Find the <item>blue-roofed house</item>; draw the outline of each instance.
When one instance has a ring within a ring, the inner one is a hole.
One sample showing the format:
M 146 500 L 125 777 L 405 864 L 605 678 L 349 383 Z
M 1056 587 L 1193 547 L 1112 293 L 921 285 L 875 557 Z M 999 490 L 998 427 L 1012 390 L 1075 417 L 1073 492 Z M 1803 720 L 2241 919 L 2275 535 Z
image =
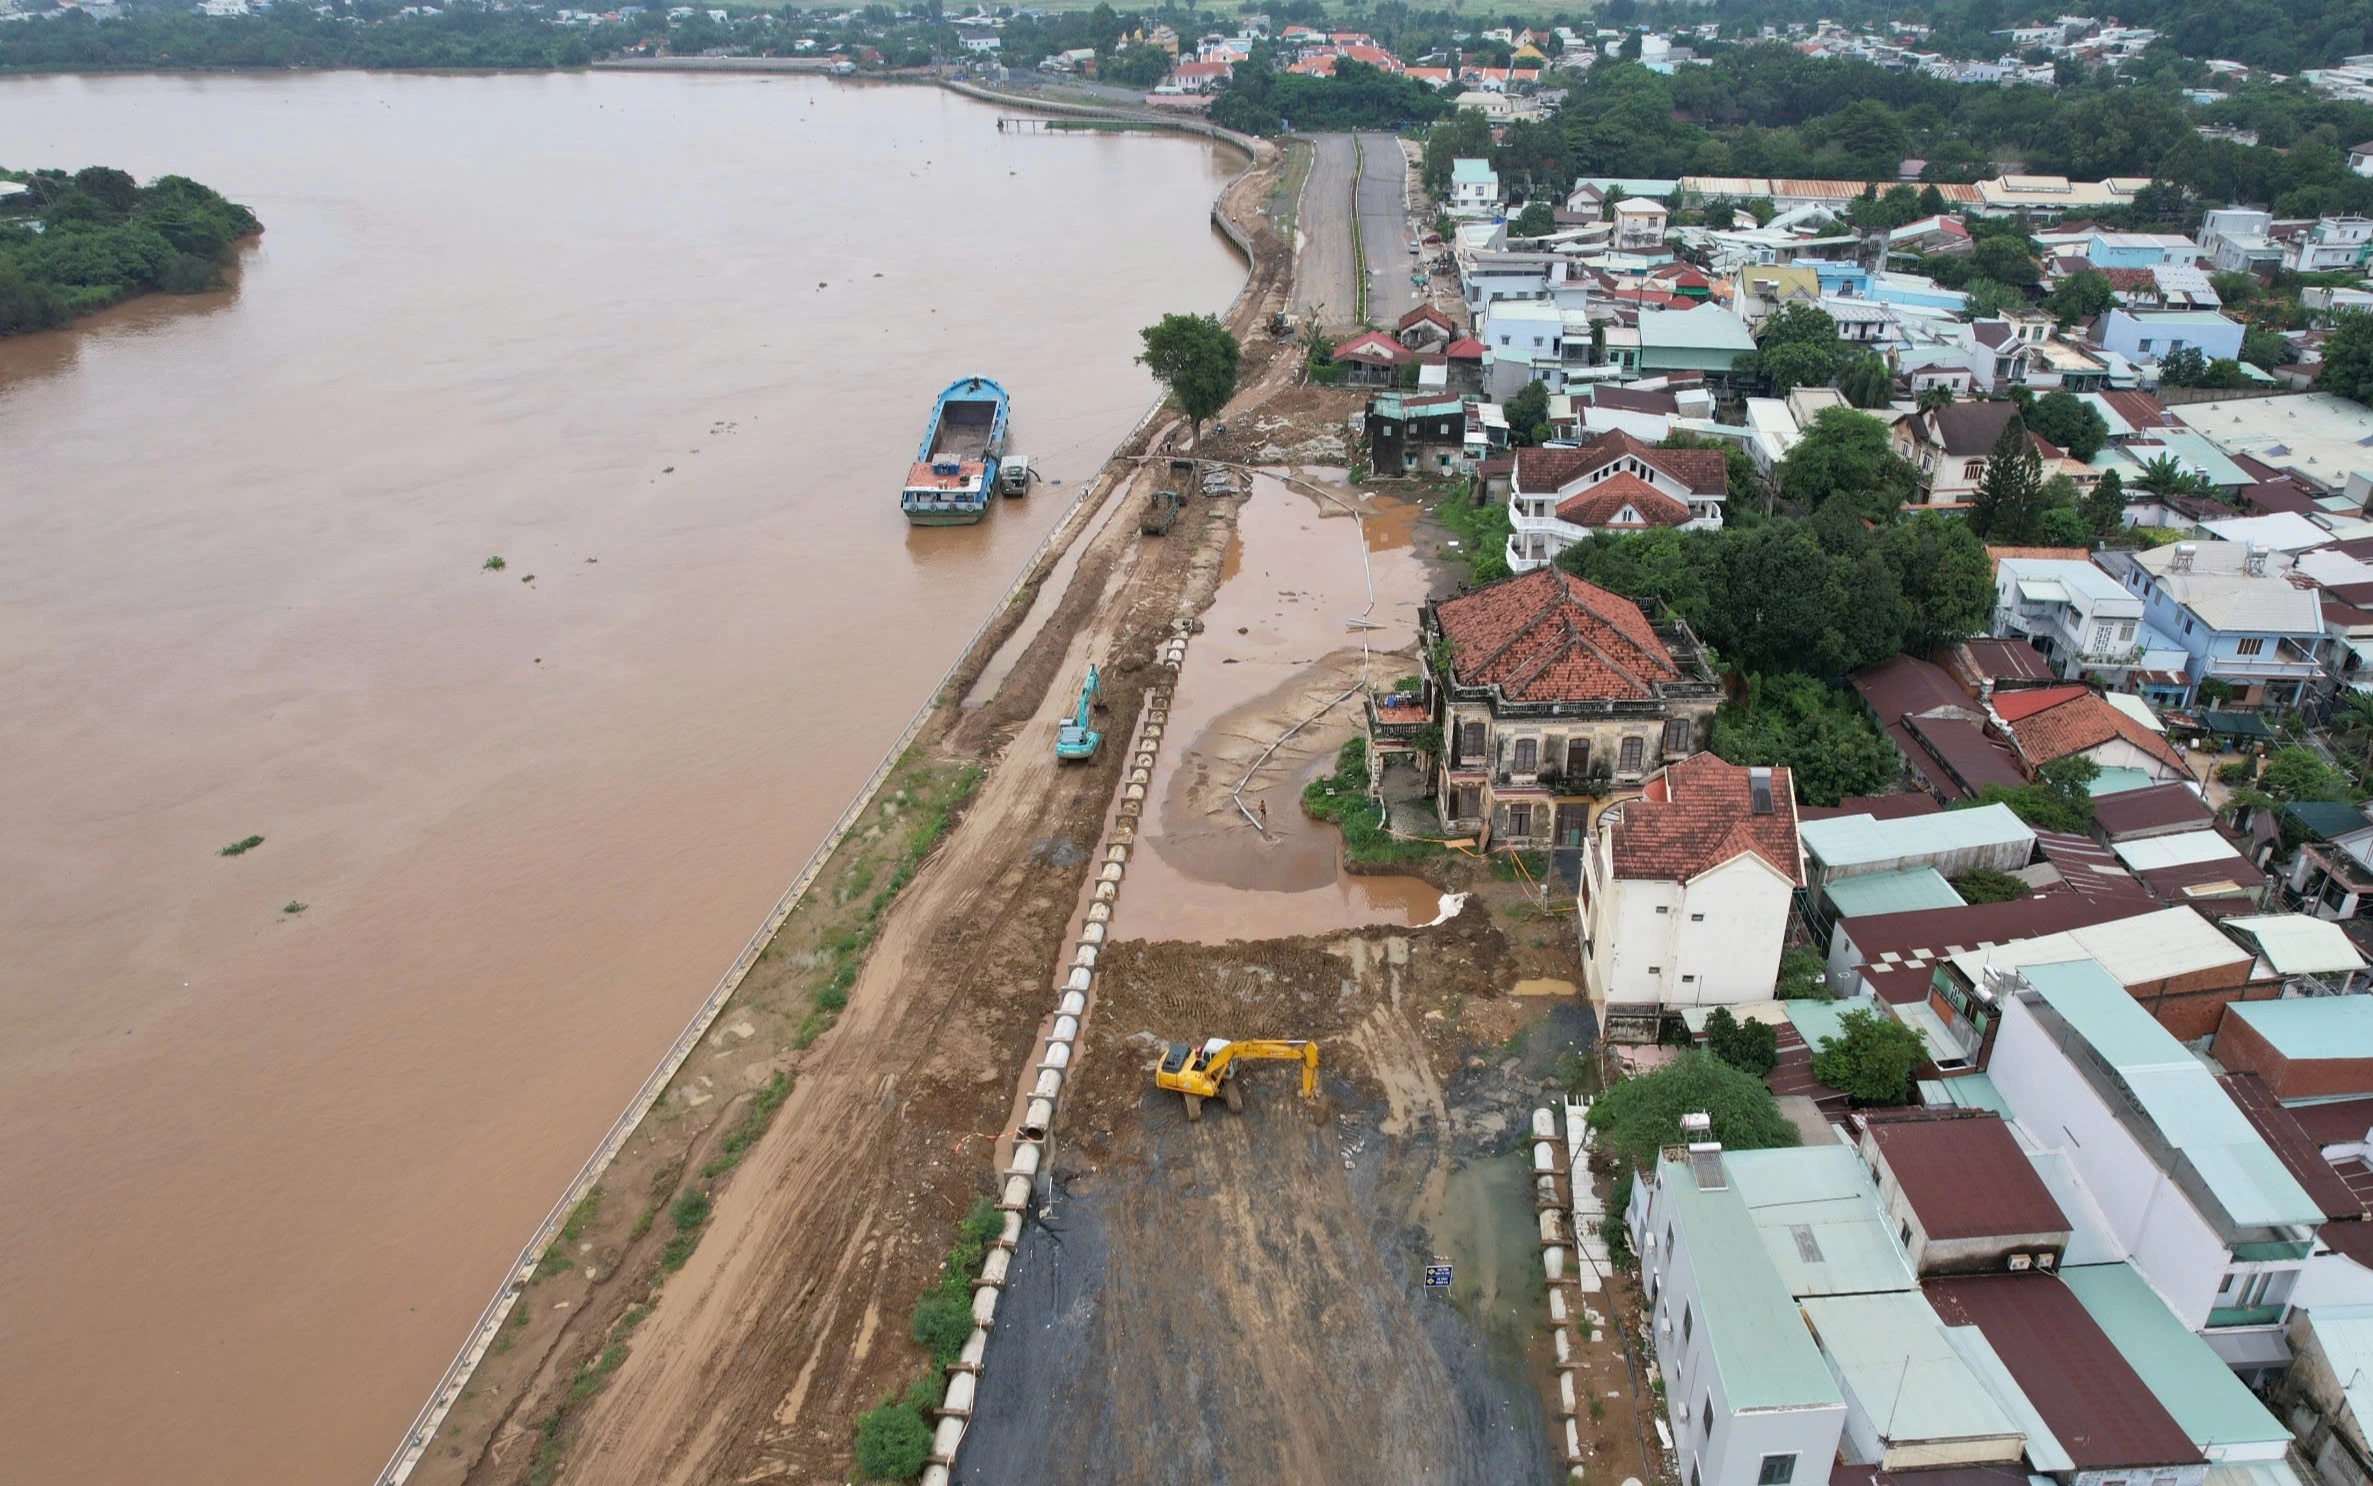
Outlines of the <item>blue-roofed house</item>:
M 2239 358 L 2243 325 L 2216 311 L 2158 311 L 2112 308 L 2101 318 L 2096 333 L 2103 348 L 2139 361 L 2159 361 L 2179 349 L 2194 349 L 2209 360 Z
M 1500 180 L 1488 160 L 1460 158 L 1453 161 L 1450 209 L 1455 213 L 1491 213 L 1502 204 Z
M 2324 614 L 2318 592 L 2288 582 L 2289 557 L 2251 544 L 2210 541 L 2180 543 L 2143 552 L 2100 554 L 2101 564 L 2130 592 L 2144 599 L 2146 624 L 2181 646 L 2187 656 L 2181 697 L 2160 697 L 2190 706 L 2202 680 L 2213 678 L 2233 688 L 2232 708 L 2286 711 L 2311 698 L 2323 683 Z
M 2130 1261 L 2185 1327 L 2200 1334 L 2229 1367 L 2249 1378 L 2279 1368 L 2290 1360 L 2285 1331 L 2293 1291 L 2305 1270 L 2326 1214 L 2211 1071 L 2140 1005 L 2115 976 L 2091 960 L 2028 964 L 2006 979 L 1989 1073 L 2020 1126 L 2040 1149 L 2064 1154 L 2110 1222 Z

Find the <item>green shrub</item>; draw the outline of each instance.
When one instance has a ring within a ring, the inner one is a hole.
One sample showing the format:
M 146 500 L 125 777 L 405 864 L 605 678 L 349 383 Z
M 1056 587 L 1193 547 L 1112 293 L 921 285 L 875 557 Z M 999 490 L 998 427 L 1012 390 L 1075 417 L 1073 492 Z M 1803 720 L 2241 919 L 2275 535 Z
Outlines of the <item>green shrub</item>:
M 927 1349 L 937 1364 L 944 1366 L 955 1361 L 974 1328 L 966 1292 L 942 1285 L 925 1292 L 913 1312 L 912 1333 L 915 1341 Z
M 887 1402 L 859 1417 L 855 1458 L 859 1468 L 869 1479 L 908 1480 L 919 1474 L 927 1458 L 931 1442 L 931 1429 L 917 1410 L 902 1402 Z

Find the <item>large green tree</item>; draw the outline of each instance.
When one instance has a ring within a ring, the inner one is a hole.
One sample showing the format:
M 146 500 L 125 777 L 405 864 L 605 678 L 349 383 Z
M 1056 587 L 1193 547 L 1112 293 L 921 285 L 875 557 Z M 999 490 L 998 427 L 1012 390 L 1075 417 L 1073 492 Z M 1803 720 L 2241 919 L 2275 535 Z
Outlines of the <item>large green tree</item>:
M 1145 351 L 1137 358 L 1165 386 L 1192 424 L 1194 443 L 1198 445 L 1202 423 L 1222 409 L 1236 390 L 1241 350 L 1234 335 L 1212 315 L 1169 314 L 1141 332 Z
M 1996 597 L 1991 562 L 1982 544 L 1967 522 L 1924 510 L 1888 528 L 1879 538 L 1878 551 L 1896 573 L 1909 613 L 1901 648 L 1916 655 L 1984 630 Z
M 2095 407 L 2069 392 L 2056 389 L 2037 399 L 2025 415 L 2030 428 L 2080 461 L 2090 461 L 2109 437 L 2106 421 Z
M 1987 459 L 1967 518 L 1973 531 L 1990 542 L 2014 544 L 2033 540 L 2046 508 L 2040 455 L 2029 438 L 2024 420 L 2015 412 L 2006 422 Z
M 1592 1106 L 1586 1120 L 1598 1133 L 1600 1145 L 1632 1168 L 1651 1167 L 1664 1146 L 1682 1142 L 1681 1119 L 1686 1114 L 1703 1112 L 1711 1117 L 1711 1137 L 1732 1151 L 1792 1147 L 1801 1143 L 1798 1131 L 1780 1112 L 1776 1101 L 1760 1080 L 1725 1063 L 1709 1053 L 1693 1049 L 1681 1052 L 1672 1062 L 1654 1072 L 1625 1079 L 1603 1093 Z
M 1842 1015 L 1839 1035 L 1824 1038 L 1812 1058 L 1813 1077 L 1842 1092 L 1858 1107 L 1908 1104 L 1913 1094 L 1913 1078 L 1926 1057 L 1924 1044 L 1918 1032 L 1889 1014 L 1858 1008 Z
M 1777 1062 L 1776 1033 L 1770 1024 L 1755 1020 L 1740 1022 L 1727 1007 L 1717 1007 L 1709 1014 L 1705 1027 L 1705 1046 L 1717 1059 L 1758 1079 L 1772 1071 Z
M 1914 488 L 1914 472 L 1891 448 L 1887 426 L 1871 416 L 1850 409 L 1832 407 L 1823 409 L 1775 468 L 1780 493 L 1802 512 L 1816 510 L 1833 495 L 1849 496 L 1857 513 L 1876 522 L 1891 519 Z
M 1846 796 L 1882 792 L 1902 774 L 1899 757 L 1851 699 L 1807 675 L 1747 675 L 1741 698 L 1724 704 L 1716 716 L 1712 744 L 1715 754 L 1734 764 L 1789 767 L 1798 797 L 1808 805 L 1829 806 Z
M 2324 343 L 2323 360 L 2315 382 L 2318 389 L 2373 406 L 2373 312 L 2346 309 L 2335 316 L 2333 326 Z

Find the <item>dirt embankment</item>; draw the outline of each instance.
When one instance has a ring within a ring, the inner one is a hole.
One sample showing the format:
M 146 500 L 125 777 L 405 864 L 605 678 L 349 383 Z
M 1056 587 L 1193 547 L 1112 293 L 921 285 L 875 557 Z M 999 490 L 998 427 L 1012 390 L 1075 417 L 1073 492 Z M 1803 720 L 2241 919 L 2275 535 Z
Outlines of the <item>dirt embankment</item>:
M 1198 497 L 1167 538 L 1144 540 L 1129 509 L 1099 527 L 1058 607 L 988 706 L 960 715 L 963 673 L 917 744 L 904 780 L 840 854 L 603 1181 L 601 1198 L 571 1228 L 411 1478 L 419 1483 L 686 1482 L 842 1479 L 855 1415 L 920 1371 L 921 1357 L 906 1335 L 908 1309 L 935 1272 L 957 1214 L 989 1185 L 988 1150 L 1006 1121 L 1014 1081 L 1049 1001 L 1051 977 L 1121 763 L 1115 748 L 1087 766 L 1057 766 L 1050 748 L 1055 719 L 1072 708 L 1071 682 L 1092 658 L 1103 667 L 1108 726 L 1124 729 L 1135 719 L 1157 638 L 1210 597 L 1234 508 Z M 819 980 L 847 945 L 848 907 L 881 890 L 896 856 L 883 850 L 958 770 L 986 766 L 986 776 L 946 838 L 879 921 L 835 1026 L 804 1048 L 799 1033 Z M 1254 274 L 1233 315 L 1246 346 L 1244 406 L 1267 394 L 1289 365 L 1255 328 L 1279 302 L 1291 263 L 1258 211 L 1278 168 L 1272 149 L 1221 201 L 1255 248 Z M 688 1187 L 714 1202 L 680 1271 L 663 1271 L 663 1252 L 680 1235 L 669 1205 Z M 762 1135 L 742 1123 L 775 1072 L 795 1081 Z M 1110 501 L 1139 502 L 1156 472 L 1126 468 Z M 973 674 L 1021 617 L 1019 605 L 966 668 Z M 1123 455 L 1141 453 L 1171 431 L 1157 421 Z

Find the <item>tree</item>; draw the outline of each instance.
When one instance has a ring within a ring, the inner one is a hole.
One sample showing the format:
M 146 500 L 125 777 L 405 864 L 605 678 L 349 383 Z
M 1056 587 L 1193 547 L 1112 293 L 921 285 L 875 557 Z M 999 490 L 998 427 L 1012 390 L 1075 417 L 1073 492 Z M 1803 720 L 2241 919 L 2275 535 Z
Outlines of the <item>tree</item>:
M 2079 509 L 2097 539 L 2107 539 L 2123 526 L 2125 497 L 2122 480 L 2116 470 L 2105 471 L 2091 492 L 2086 493 Z
M 1530 238 L 1545 236 L 1556 230 L 1554 209 L 1548 201 L 1536 198 L 1526 204 L 1508 229 L 1511 236 Z
M 1893 375 L 1882 358 L 1872 355 L 1861 355 L 1848 362 L 1837 376 L 1837 387 L 1854 407 L 1865 409 L 1884 408 L 1891 400 L 1894 389 Z
M 1517 393 L 1506 399 L 1503 408 L 1509 428 L 1511 441 L 1522 446 L 1536 446 L 1548 436 L 1549 408 L 1549 394 L 1544 382 L 1533 380 Z
M 1717 1007 L 1709 1014 L 1705 1028 L 1705 1047 L 1716 1059 L 1759 1080 L 1777 1065 L 1776 1035 L 1772 1026 L 1759 1021 L 1739 1022 L 1727 1007 Z
M 1974 275 L 2017 288 L 2034 283 L 2039 273 L 2026 237 L 1996 234 L 1980 238 L 1973 247 L 1970 260 Z
M 2202 353 L 2194 347 L 2182 346 L 2162 357 L 2159 364 L 2159 384 L 2170 387 L 2183 388 L 2199 386 L 2207 376 L 2208 364 Z
M 2063 279 L 2045 299 L 2045 305 L 2064 323 L 2093 318 L 2107 311 L 2115 302 L 2112 286 L 2106 275 L 2097 270 L 2088 268 L 2076 272 Z
M 2317 388 L 2364 404 L 2373 405 L 2373 311 L 2343 310 L 2334 317 L 2333 326 L 2324 342 L 2323 359 L 2316 381 Z
M 1872 520 L 1890 520 L 1914 487 L 1913 472 L 1890 445 L 1887 426 L 1864 413 L 1834 407 L 1823 409 L 1775 469 L 1780 492 L 1800 510 L 1813 511 L 1836 493 L 1852 496 L 1856 509 Z
M 2029 896 L 2031 890 L 2021 879 L 1996 869 L 1980 866 L 1950 880 L 1953 888 L 1969 905 L 2009 901 Z
M 2261 789 L 2277 801 L 2309 801 L 2346 800 L 2349 794 L 2346 778 L 2309 748 L 2294 745 L 2275 750 L 2268 756 L 2258 782 Z
M 2014 413 L 2006 422 L 1987 459 L 1967 518 L 1973 531 L 1992 542 L 2017 543 L 2032 539 L 2043 512 L 2041 459 L 2028 435 L 2024 420 Z
M 1951 405 L 1956 399 L 1954 389 L 1949 385 L 1938 383 L 1921 389 L 1915 398 L 1916 406 L 1923 411 L 1931 411 Z
M 1778 396 L 1798 385 L 1825 385 L 1835 373 L 1842 351 L 1834 319 L 1816 306 L 1790 302 L 1764 319 L 1749 374 L 1759 375 Z
M 2290 345 L 2286 338 L 2275 329 L 2252 323 L 2244 330 L 2241 359 L 2265 371 L 2292 361 Z
M 2079 461 L 2090 461 L 2106 441 L 2108 434 L 2107 423 L 2097 409 L 2070 393 L 2055 390 L 2039 398 L 2026 416 L 2028 424 L 2034 431 Z
M 1800 946 L 1785 950 L 1781 959 L 1774 989 L 1774 999 L 1781 1000 L 1831 998 L 1826 982 L 1826 962 L 1817 951 Z
M 1859 1008 L 1842 1014 L 1839 1035 L 1823 1038 L 1811 1061 L 1814 1078 L 1846 1094 L 1854 1105 L 1866 1107 L 1907 1104 L 1912 1097 L 1914 1076 L 1927 1056 L 1920 1034 L 1893 1016 Z
M 1732 764 L 1789 767 L 1797 795 L 1807 804 L 1827 806 L 1846 796 L 1874 793 L 1894 783 L 1902 770 L 1899 758 L 1862 712 L 1818 680 L 1801 674 L 1748 674 L 1742 699 L 1724 704 L 1717 712 L 1711 750 Z
M 2171 454 L 2160 454 L 2146 461 L 2134 482 L 2135 489 L 2164 498 L 2171 495 L 2197 493 L 2202 482 L 2190 472 Z
M 1625 1079 L 1603 1093 L 1590 1109 L 1587 1122 L 1599 1133 L 1599 1144 L 1632 1168 L 1652 1167 L 1662 1147 L 1680 1141 L 1682 1116 L 1700 1112 L 1711 1116 L 1711 1138 L 1732 1150 L 1784 1148 L 1800 1144 L 1799 1132 L 1780 1112 L 1775 1099 L 1758 1079 L 1732 1067 L 1707 1052 L 1690 1049 L 1656 1072 Z
M 1985 785 L 1974 800 L 1960 802 L 1951 809 L 1998 804 L 2006 805 L 2026 824 L 2038 830 L 2075 834 L 2089 833 L 2094 819 L 2089 785 L 2099 774 L 2099 765 L 2080 755 L 2071 755 L 2042 764 L 2033 783 L 2015 787 Z
M 1967 522 L 1924 510 L 1887 528 L 1879 537 L 1878 553 L 1895 573 L 1909 612 L 1901 644 L 1903 650 L 1916 656 L 1983 630 L 1997 597 L 1991 560 Z
M 1976 277 L 1968 280 L 1962 287 L 1967 313 L 1974 319 L 1992 318 L 2024 302 L 2016 289 L 1992 278 Z
M 918 1474 L 927 1460 L 933 1434 L 917 1409 L 903 1402 L 891 1401 L 860 1416 L 855 1453 L 858 1465 L 868 1479 L 909 1480 Z
M 1145 350 L 1138 358 L 1167 389 L 1191 421 L 1194 443 L 1199 446 L 1200 424 L 1223 408 L 1236 389 L 1241 350 L 1235 337 L 1214 316 L 1170 314 L 1141 332 Z

